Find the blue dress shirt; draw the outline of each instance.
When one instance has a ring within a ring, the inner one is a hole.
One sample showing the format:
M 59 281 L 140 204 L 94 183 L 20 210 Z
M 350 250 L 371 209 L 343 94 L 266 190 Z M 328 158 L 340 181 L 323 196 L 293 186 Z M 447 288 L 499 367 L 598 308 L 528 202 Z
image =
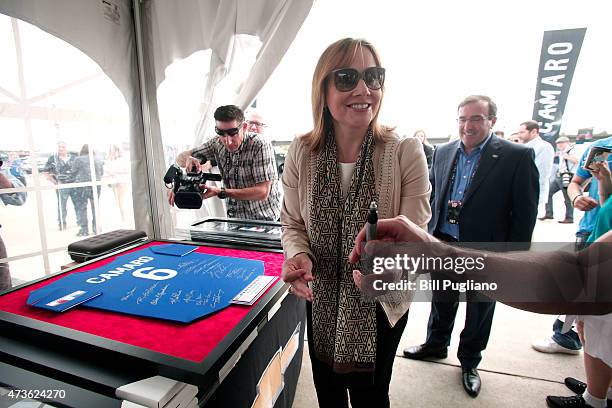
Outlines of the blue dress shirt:
M 455 179 L 451 190 L 450 187 L 446 194 L 446 198 L 442 204 L 441 223 L 439 229 L 442 233 L 448 234 L 458 240 L 460 239 L 459 234 L 459 224 L 452 224 L 447 221 L 448 205 L 448 200 L 459 201 L 463 201 L 465 194 L 468 190 L 471 181 L 477 168 L 483 150 L 491 138 L 491 133 L 485 140 L 468 154 L 465 151 L 464 143 L 460 142 L 457 155 L 456 172 Z M 453 170 L 451 167 L 451 175 Z

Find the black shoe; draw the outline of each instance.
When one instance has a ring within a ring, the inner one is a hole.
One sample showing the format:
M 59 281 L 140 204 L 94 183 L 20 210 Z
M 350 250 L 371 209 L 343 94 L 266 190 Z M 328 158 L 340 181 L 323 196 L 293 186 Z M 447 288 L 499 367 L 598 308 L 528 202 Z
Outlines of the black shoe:
M 544 221 L 542 220 L 553 219 L 553 216 L 546 215 L 542 217 L 538 217 L 538 219 Z
M 563 224 L 573 224 L 573 219 L 566 219 L 562 220 L 559 220 L 558 223 Z
M 569 397 L 555 396 L 547 396 L 546 400 L 548 407 L 555 408 L 592 408 L 592 406 L 587 404 L 581 394 Z
M 462 368 L 462 382 L 464 390 L 473 398 L 477 397 L 480 391 L 481 387 L 481 379 L 478 372 L 476 368 L 472 368 L 470 369 L 466 368 Z
M 437 348 L 429 346 L 426 344 L 405 348 L 403 352 L 404 357 L 409 359 L 420 360 L 427 358 L 442 359 L 447 357 L 447 348 Z
M 567 377 L 564 381 L 565 385 L 573 392 L 576 394 L 580 394 L 580 395 L 584 393 L 587 387 L 587 384 L 581 381 L 571 377 Z
M 587 384 L 581 381 L 571 377 L 567 377 L 564 381 L 565 385 L 573 392 L 581 395 L 586 391 L 587 385 Z M 608 407 L 612 407 L 612 399 L 607 399 L 607 405 Z

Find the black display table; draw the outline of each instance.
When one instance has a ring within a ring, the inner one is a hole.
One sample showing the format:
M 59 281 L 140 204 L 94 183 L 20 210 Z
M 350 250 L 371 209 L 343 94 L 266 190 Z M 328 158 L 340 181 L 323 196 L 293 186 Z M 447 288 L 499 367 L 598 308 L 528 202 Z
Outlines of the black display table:
M 65 327 L 31 316 L 22 305 L 16 306 L 17 299 L 22 299 L 34 288 L 55 277 L 76 271 L 93 263 L 100 262 L 134 248 L 130 247 L 105 257 L 96 259 L 34 282 L 29 282 L 0 295 L 0 384 L 22 390 L 64 390 L 62 397 L 37 399 L 61 407 L 121 407 L 121 401 L 115 397 L 115 389 L 123 385 L 157 375 L 193 384 L 199 387 L 198 398 L 199 406 L 214 407 L 251 407 L 255 398 L 276 400 L 275 407 L 288 407 L 292 404 L 301 367 L 305 320 L 305 303 L 287 292 L 288 287 L 280 280 L 263 295 L 227 332 L 215 345 L 206 345 L 210 350 L 199 362 L 143 347 L 135 343 L 114 340 L 112 333 L 101 335 L 79 330 L 78 326 Z M 283 355 L 281 382 L 271 395 L 261 395 L 258 385 L 265 370 L 267 374 L 275 370 L 282 351 L 296 347 Z M 264 261 L 265 267 L 278 268 L 283 259 L 279 249 L 249 246 L 248 250 L 265 259 L 277 258 L 274 262 Z M 247 250 L 245 246 L 234 244 L 207 244 L 206 248 L 217 251 Z M 129 325 L 116 328 L 123 337 L 130 329 Z M 4 395 L 0 401 L 18 402 Z M 138 246 L 170 241 L 148 241 Z M 96 311 L 95 313 L 107 313 L 109 318 L 114 318 L 112 312 Z M 205 330 L 205 322 L 199 322 L 199 330 Z M 156 329 L 150 329 L 150 336 L 155 336 Z

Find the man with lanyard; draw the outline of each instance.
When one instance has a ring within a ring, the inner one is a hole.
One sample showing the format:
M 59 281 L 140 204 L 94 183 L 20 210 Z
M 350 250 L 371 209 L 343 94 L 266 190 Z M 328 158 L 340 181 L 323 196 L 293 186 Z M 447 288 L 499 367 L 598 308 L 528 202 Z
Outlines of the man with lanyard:
M 453 242 L 530 242 L 537 214 L 539 188 L 538 171 L 535 164 L 533 149 L 507 141 L 492 134 L 491 130 L 495 123 L 497 107 L 490 97 L 479 95 L 473 95 L 464 99 L 458 106 L 458 128 L 460 139 L 440 146 L 435 150 L 430 177 L 432 188 L 431 204 L 432 217 L 429 223 L 429 232 L 443 241 Z M 495 303 L 473 291 L 467 291 L 466 322 L 460 338 L 457 356 L 461 363 L 463 387 L 470 396 L 477 397 L 482 384 L 477 369 L 482 352 L 486 347 L 490 333 Z M 411 359 L 446 358 L 458 305 L 459 291 L 433 291 L 426 343 L 404 349 L 404 356 Z M 432 280 L 442 280 L 441 276 L 432 274 Z
M 280 193 L 278 187 L 278 178 L 272 145 L 254 133 L 246 133 L 248 125 L 241 109 L 234 105 L 220 106 L 214 113 L 216 137 L 205 142 L 202 146 L 179 154 L 176 161 L 179 166 L 200 171 L 206 161 L 215 161 L 222 175 L 223 187 L 208 186 L 203 194 L 204 199 L 216 196 L 227 201 L 227 217 L 232 218 L 277 221 L 280 215 Z M 173 204 L 173 196 L 171 192 L 169 204 Z

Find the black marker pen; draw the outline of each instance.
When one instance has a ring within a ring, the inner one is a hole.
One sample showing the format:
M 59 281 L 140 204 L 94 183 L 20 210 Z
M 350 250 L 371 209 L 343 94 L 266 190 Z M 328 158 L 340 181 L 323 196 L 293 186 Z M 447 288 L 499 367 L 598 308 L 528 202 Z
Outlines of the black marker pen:
M 366 222 L 366 242 L 376 239 L 376 233 L 378 217 L 377 209 L 377 205 L 375 201 L 372 201 L 370 205 L 368 214 Z

